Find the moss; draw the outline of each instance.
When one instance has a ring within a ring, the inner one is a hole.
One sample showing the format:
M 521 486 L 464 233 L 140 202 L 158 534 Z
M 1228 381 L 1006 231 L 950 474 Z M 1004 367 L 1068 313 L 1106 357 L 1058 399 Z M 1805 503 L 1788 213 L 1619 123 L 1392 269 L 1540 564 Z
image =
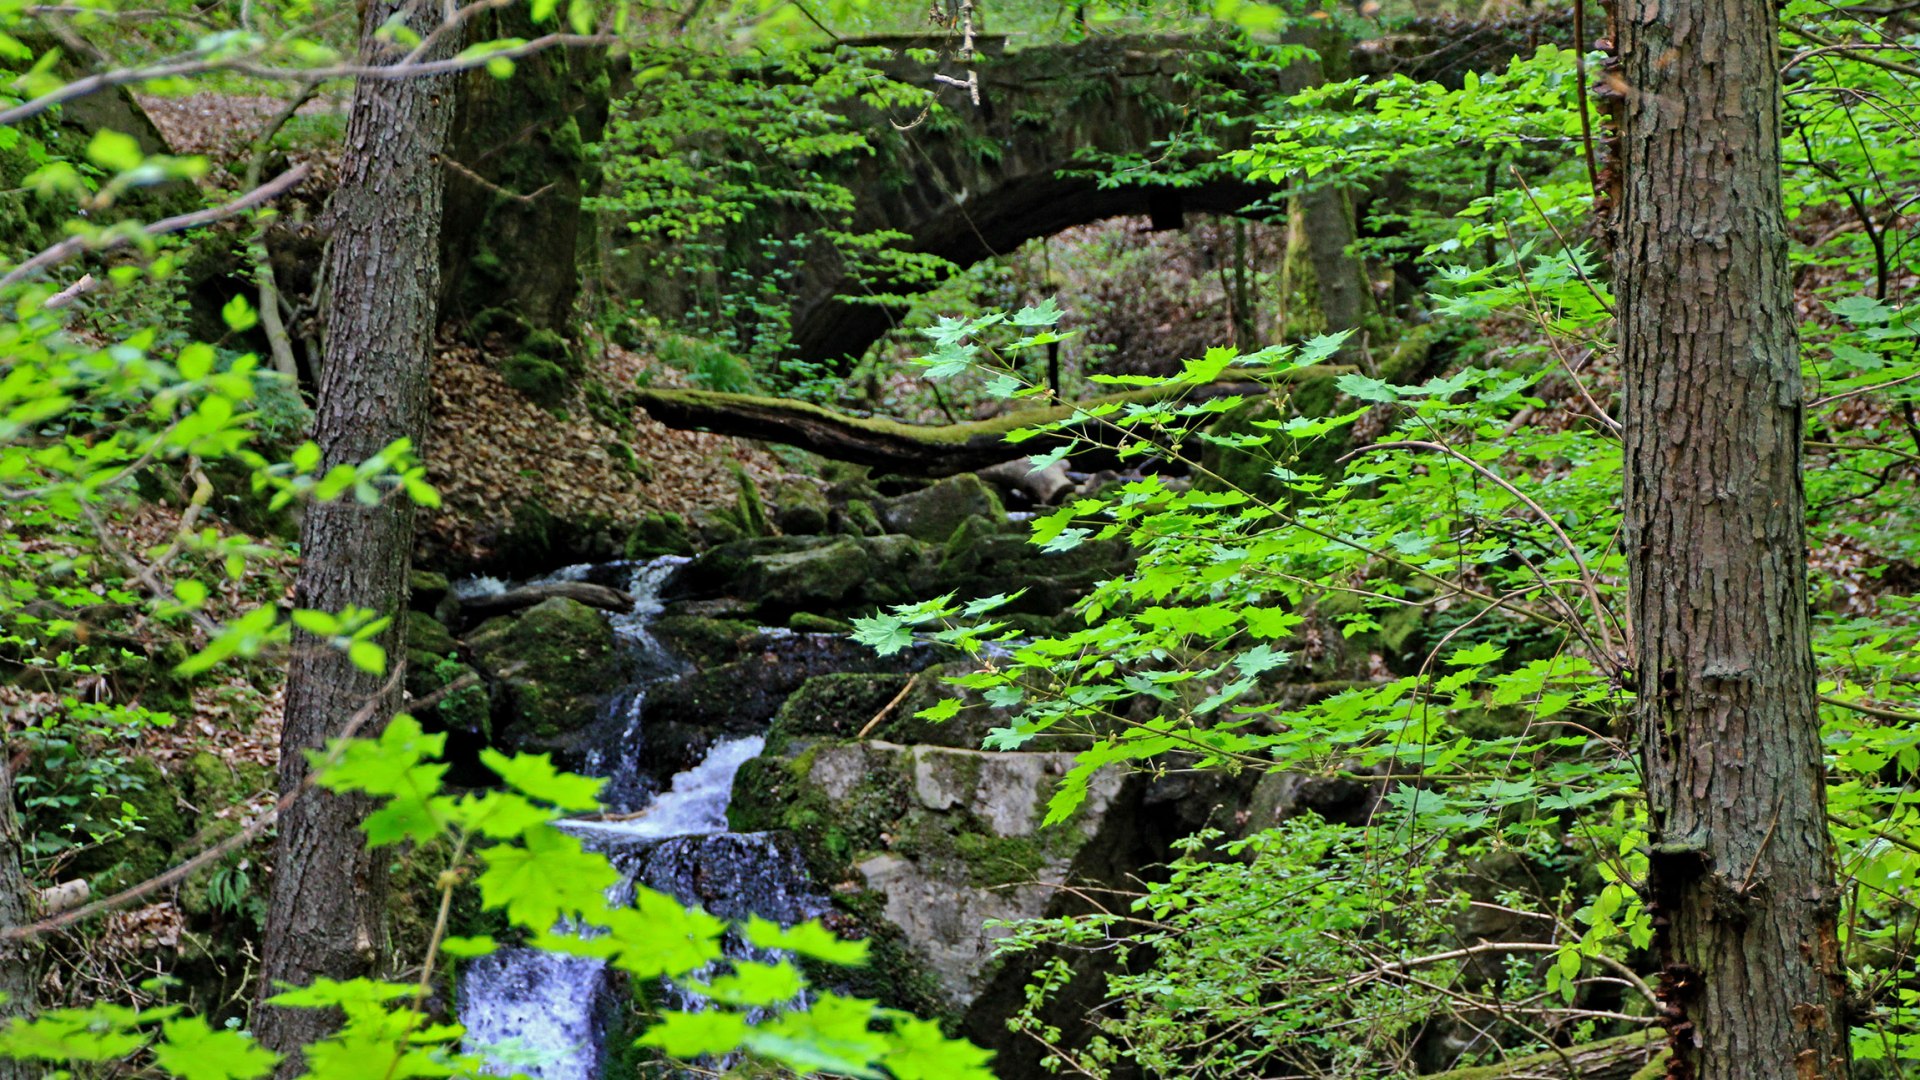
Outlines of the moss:
M 116 891 L 155 876 L 172 865 L 174 849 L 192 835 L 193 828 L 181 807 L 181 783 L 148 757 L 128 757 L 122 767 L 122 786 L 119 794 L 111 797 L 112 805 L 100 807 L 95 816 L 105 821 L 120 817 L 122 801 L 132 808 L 138 829 L 77 857 L 72 864 L 75 870 L 89 877 L 96 893 Z
M 852 738 L 907 686 L 909 676 L 892 674 L 834 673 L 809 678 L 782 703 L 767 736 L 769 751 L 778 752 L 791 739 L 798 737 Z
M 488 337 L 495 336 L 509 345 L 518 345 L 529 337 L 527 323 L 516 313 L 503 307 L 489 307 L 479 312 L 468 323 L 469 336 L 478 343 L 484 343 Z
M 885 530 L 872 504 L 865 499 L 850 499 L 835 512 L 835 531 L 845 534 L 870 537 L 881 535 Z
M 409 610 L 406 615 L 406 628 L 405 638 L 408 649 L 442 657 L 457 653 L 458 646 L 450 631 L 432 616 L 417 610 Z
M 501 365 L 501 374 L 508 385 L 538 403 L 549 407 L 556 406 L 565 400 L 572 382 L 567 371 L 558 364 L 529 352 L 520 352 L 504 360 Z
M 489 619 L 468 636 L 468 646 L 476 662 L 499 681 L 504 709 L 502 717 L 516 733 L 539 741 L 569 734 L 589 725 L 596 717 L 601 693 L 621 684 L 622 672 L 611 629 L 599 611 L 569 599 L 556 596 L 517 614 Z
M 584 365 L 566 339 L 557 331 L 545 327 L 530 332 L 523 343 L 522 351 L 543 360 L 550 361 L 572 376 L 578 376 L 584 373 Z
M 847 634 L 853 631 L 852 624 L 843 620 L 798 610 L 788 618 L 788 627 L 798 632 Z
M 738 491 L 735 507 L 736 519 L 747 536 L 767 536 L 773 533 L 757 484 L 743 466 L 737 463 L 729 463 L 729 468 L 736 480 Z
M 662 555 L 688 555 L 694 551 L 694 540 L 686 522 L 678 513 L 654 511 L 645 514 L 629 535 L 625 547 L 626 558 L 635 559 L 653 558 Z
M 759 637 L 758 624 L 742 620 L 683 615 L 666 615 L 658 618 L 651 624 L 651 633 L 681 657 L 703 667 L 713 667 L 740 659 L 748 643 Z

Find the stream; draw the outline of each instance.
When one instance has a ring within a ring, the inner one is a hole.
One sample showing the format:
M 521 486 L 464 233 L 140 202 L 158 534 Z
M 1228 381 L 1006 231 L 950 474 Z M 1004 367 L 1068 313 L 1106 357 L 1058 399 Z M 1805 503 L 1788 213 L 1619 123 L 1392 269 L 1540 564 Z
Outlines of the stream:
M 587 755 L 583 770 L 609 780 L 602 796 L 612 820 L 571 820 L 560 825 L 609 858 L 622 876 L 608 898 L 615 903 L 630 903 L 636 886 L 650 887 L 730 921 L 757 915 L 787 926 L 825 913 L 829 906 L 810 881 L 797 851 L 785 838 L 767 833 L 734 833 L 727 830 L 727 811 L 736 772 L 760 753 L 765 741 L 760 734 L 717 740 L 697 764 L 673 776 L 663 792 L 640 766 L 646 733 L 645 715 L 649 692 L 689 670 L 654 639 L 648 627 L 661 610 L 660 591 L 685 559 L 665 557 L 645 562 L 568 567 L 541 580 L 619 580 L 635 600 L 632 611 L 611 618 L 633 678 L 609 696 L 611 740 Z M 459 980 L 459 1014 L 469 1049 L 485 1052 L 500 1073 L 519 1072 L 537 1080 L 594 1080 L 608 1055 L 607 1038 L 623 1008 L 624 983 L 600 960 L 508 946 L 466 965 Z M 729 936 L 727 954 L 741 958 L 769 958 Z M 669 990 L 667 1001 L 677 1008 L 698 1006 Z

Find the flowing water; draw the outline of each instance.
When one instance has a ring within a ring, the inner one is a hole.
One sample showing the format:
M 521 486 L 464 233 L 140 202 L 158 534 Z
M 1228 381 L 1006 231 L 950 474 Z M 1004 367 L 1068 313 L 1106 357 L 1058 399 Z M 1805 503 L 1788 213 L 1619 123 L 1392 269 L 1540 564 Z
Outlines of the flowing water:
M 648 626 L 661 609 L 659 591 L 684 560 L 668 558 L 646 562 L 565 568 L 545 580 L 592 580 L 625 571 L 635 606 L 612 621 L 636 673 L 634 681 L 611 696 L 618 736 L 588 756 L 584 770 L 609 779 L 604 798 L 612 818 L 564 822 L 593 849 L 604 852 L 623 875 L 610 900 L 629 903 L 635 885 L 644 885 L 733 921 L 755 914 L 787 925 L 823 914 L 829 906 L 811 885 L 797 852 L 781 836 L 727 832 L 726 814 L 734 776 L 743 764 L 760 753 L 764 740 L 759 734 L 717 742 L 697 765 L 674 776 L 661 794 L 640 767 L 648 690 L 683 673 L 681 665 L 652 637 Z M 594 1080 L 602 1065 L 606 1033 L 620 1007 L 621 987 L 602 961 L 506 947 L 465 966 L 460 979 L 460 1016 L 471 1048 L 486 1048 L 502 1073 L 517 1071 L 539 1080 Z M 737 941 L 728 941 L 728 955 L 766 959 Z M 672 994 L 670 1003 L 685 1008 L 699 1004 Z

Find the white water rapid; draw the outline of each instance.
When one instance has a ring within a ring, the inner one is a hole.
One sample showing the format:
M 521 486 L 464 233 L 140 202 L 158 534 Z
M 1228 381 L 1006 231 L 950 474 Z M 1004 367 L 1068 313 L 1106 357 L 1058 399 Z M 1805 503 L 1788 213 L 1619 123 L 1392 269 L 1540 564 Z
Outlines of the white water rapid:
M 717 741 L 698 764 L 673 776 L 666 791 L 655 796 L 641 769 L 647 688 L 680 676 L 681 666 L 651 635 L 648 626 L 662 608 L 659 592 L 684 559 L 664 558 L 630 565 L 634 610 L 612 620 L 637 674 L 634 682 L 614 695 L 611 706 L 622 719 L 617 741 L 587 755 L 585 770 L 609 778 L 604 800 L 614 813 L 612 820 L 577 819 L 561 825 L 612 859 L 624 878 L 609 899 L 626 903 L 637 883 L 665 892 L 731 920 L 755 914 L 787 924 L 822 913 L 826 906 L 815 894 L 795 851 L 769 834 L 728 833 L 726 815 L 735 773 L 762 750 L 764 737 L 756 735 Z M 622 989 L 602 961 L 505 947 L 464 967 L 459 982 L 459 1018 L 467 1029 L 467 1047 L 488 1054 L 499 1074 L 520 1073 L 536 1080 L 597 1080 L 603 1067 L 605 1039 L 621 1008 Z M 547 580 L 585 580 L 595 567 L 567 567 Z

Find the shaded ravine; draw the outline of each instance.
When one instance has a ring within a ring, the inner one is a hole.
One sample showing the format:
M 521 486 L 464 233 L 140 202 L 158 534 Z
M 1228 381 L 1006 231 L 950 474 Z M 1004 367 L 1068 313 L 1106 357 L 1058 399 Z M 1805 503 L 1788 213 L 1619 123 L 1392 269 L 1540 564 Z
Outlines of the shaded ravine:
M 653 638 L 647 627 L 660 610 L 661 587 L 684 560 L 668 557 L 648 562 L 565 568 L 545 580 L 593 580 L 626 571 L 634 608 L 611 619 L 635 676 L 609 697 L 609 740 L 587 754 L 583 769 L 608 780 L 603 796 L 609 817 L 567 821 L 562 826 L 608 857 L 622 877 L 609 896 L 614 903 L 630 903 L 637 885 L 651 888 L 731 921 L 756 915 L 787 925 L 823 914 L 830 905 L 814 888 L 790 840 L 772 833 L 728 833 L 726 815 L 735 773 L 763 750 L 764 738 L 757 734 L 717 740 L 695 766 L 673 776 L 663 793 L 642 767 L 648 691 L 682 676 L 688 669 Z M 467 1029 L 467 1046 L 486 1053 L 502 1073 L 517 1071 L 537 1080 L 591 1080 L 600 1073 L 611 1051 L 606 1042 L 623 1009 L 624 982 L 600 960 L 511 946 L 465 965 L 459 981 L 459 1019 Z M 728 936 L 728 955 L 767 959 Z M 666 1002 L 677 1007 L 698 1006 L 669 992 Z

